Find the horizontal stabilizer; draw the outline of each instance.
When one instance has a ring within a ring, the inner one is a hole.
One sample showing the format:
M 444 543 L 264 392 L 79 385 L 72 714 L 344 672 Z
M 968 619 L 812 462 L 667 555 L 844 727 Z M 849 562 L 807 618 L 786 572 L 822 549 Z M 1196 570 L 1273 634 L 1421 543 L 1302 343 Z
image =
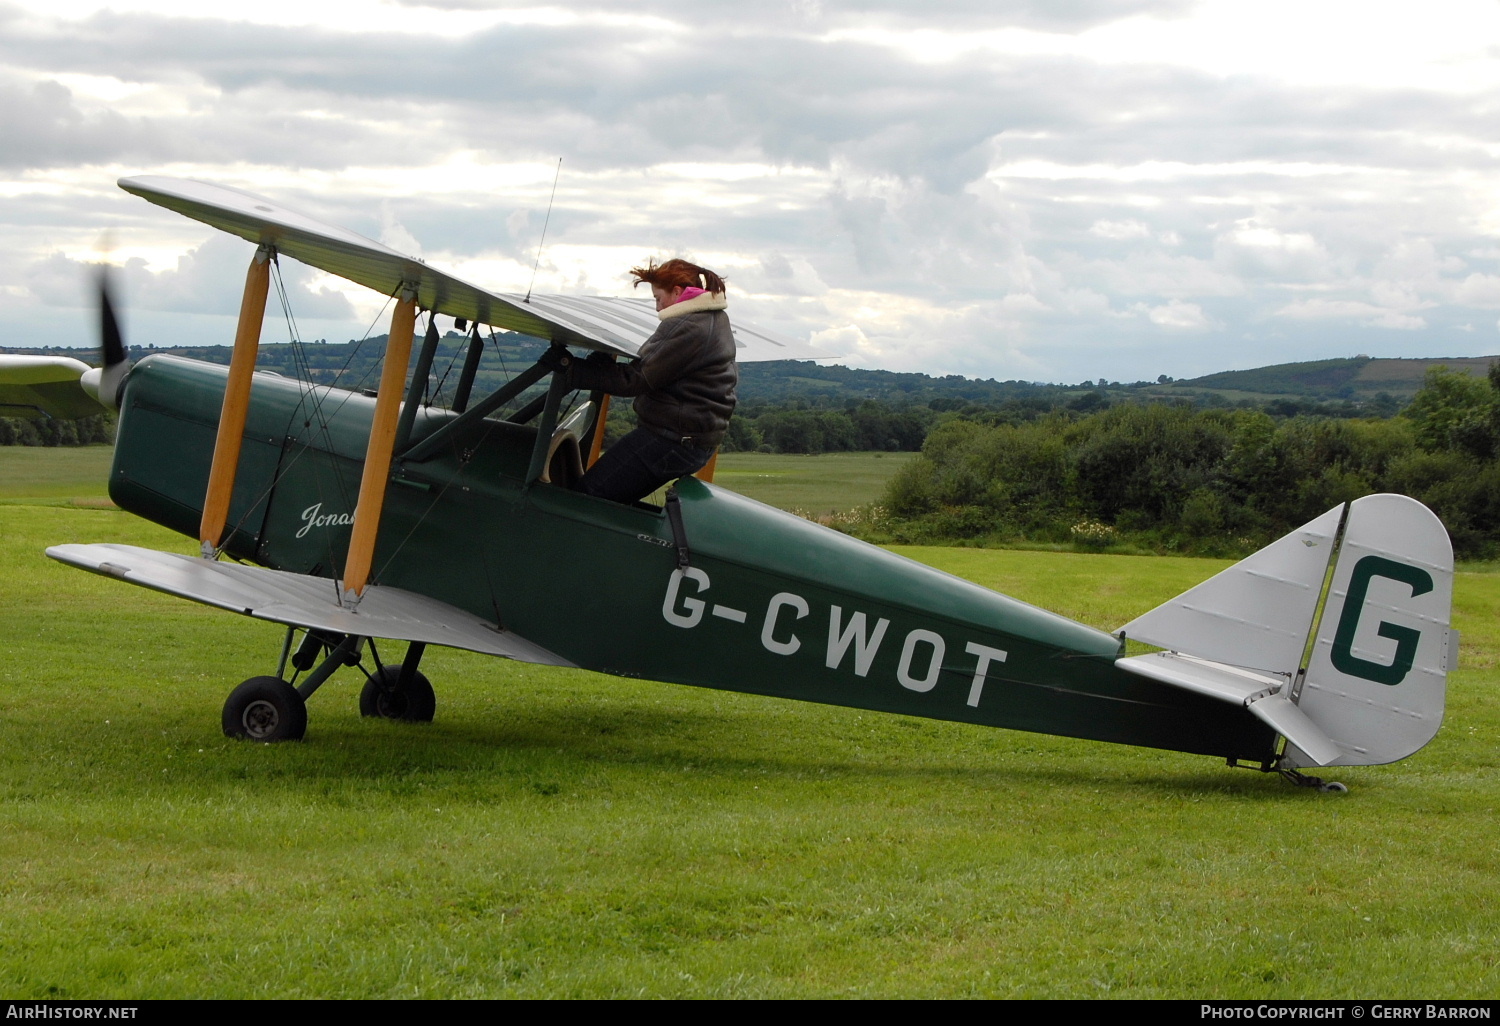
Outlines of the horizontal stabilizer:
M 633 356 L 660 324 L 651 300 L 589 296 L 499 294 L 465 281 L 375 241 L 253 193 L 205 182 L 161 176 L 139 176 L 121 179 L 118 184 L 129 193 L 254 243 L 268 243 L 285 255 L 389 296 L 394 295 L 404 282 L 416 282 L 420 306 L 428 310 L 565 344 Z M 819 359 L 834 355 L 730 317 L 740 362 Z
M 436 644 L 545 665 L 569 666 L 573 664 L 511 632 L 496 627 L 451 605 L 400 588 L 367 586 L 356 611 L 339 605 L 337 583 L 328 579 L 117 544 L 67 544 L 48 548 L 47 556 L 67 564 L 124 581 L 271 622 L 338 633 Z
M 1284 686 L 1286 680 L 1215 662 L 1171 652 L 1158 652 L 1118 659 L 1115 665 L 1129 672 L 1232 703 L 1245 704 L 1251 697 Z
M 1224 701 L 1241 705 L 1322 765 L 1338 757 L 1341 753 L 1337 745 L 1282 692 L 1287 681 L 1240 668 L 1170 652 L 1159 652 L 1116 660 L 1116 666 L 1129 672 Z
M 90 369 L 87 364 L 70 357 L 10 355 L 0 354 L 0 416 L 25 419 L 50 418 L 65 420 L 97 415 L 104 412 L 104 407 L 82 387 L 81 379 Z
M 1219 662 L 1287 675 L 1297 673 L 1308 639 L 1343 512 L 1340 505 L 1197 586 L 1128 623 L 1120 629 L 1130 639 Z

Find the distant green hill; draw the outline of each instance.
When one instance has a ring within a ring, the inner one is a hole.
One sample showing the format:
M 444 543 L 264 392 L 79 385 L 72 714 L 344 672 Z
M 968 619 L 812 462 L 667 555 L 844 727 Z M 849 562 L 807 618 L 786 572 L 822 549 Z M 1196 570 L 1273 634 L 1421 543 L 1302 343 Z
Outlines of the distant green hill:
M 1440 364 L 1481 377 L 1500 356 L 1429 359 L 1387 359 L 1361 357 L 1293 363 L 1218 373 L 1183 381 L 1091 382 L 1069 385 L 865 369 L 800 361 L 780 361 L 742 365 L 739 393 L 742 404 L 836 409 L 871 399 L 900 406 L 919 405 L 942 411 L 1017 402 L 1083 409 L 1151 397 L 1214 405 L 1285 406 L 1285 412 L 1319 412 L 1323 402 L 1348 407 L 1340 416 L 1390 415 L 1420 388 L 1428 368 Z M 256 365 L 261 369 L 349 388 L 374 387 L 387 338 L 381 334 L 355 343 L 262 344 Z M 545 347 L 545 342 L 521 334 L 499 333 L 488 343 L 477 386 L 481 392 L 495 387 L 532 363 Z M 467 339 L 451 331 L 442 340 L 433 367 L 434 385 L 452 391 Z M 131 346 L 132 360 L 162 351 L 227 365 L 232 348 L 220 345 L 160 350 Z M 51 348 L 0 348 L 0 352 L 67 355 L 89 359 L 93 355 L 75 349 Z
M 1358 356 L 1350 358 L 1283 364 L 1246 370 L 1221 372 L 1190 380 L 1171 383 L 1170 387 L 1180 391 L 1199 389 L 1268 396 L 1296 396 L 1323 399 L 1358 399 L 1372 397 L 1382 392 L 1401 399 L 1407 399 L 1419 389 L 1429 368 L 1441 365 L 1477 376 L 1485 376 L 1492 361 L 1500 360 L 1500 356 L 1418 359 L 1392 359 Z
M 1070 395 L 1093 385 L 1069 386 L 910 373 L 822 365 L 803 361 L 776 361 L 741 365 L 739 395 L 744 404 L 795 404 L 816 408 L 841 408 L 852 402 L 874 399 L 903 405 L 916 404 L 955 410 L 971 404 L 993 406 L 1009 400 L 1042 397 L 1064 400 Z M 256 368 L 325 384 L 351 388 L 374 387 L 387 340 L 383 334 L 357 342 L 260 345 Z M 490 390 L 533 363 L 546 347 L 544 341 L 515 333 L 497 333 L 486 345 L 486 353 L 476 385 L 478 391 Z M 452 331 L 441 339 L 432 374 L 449 391 L 457 380 L 467 342 L 464 336 Z M 169 349 L 131 346 L 132 361 L 159 351 L 225 365 L 230 361 L 231 346 L 220 345 Z M 50 348 L 0 349 L 0 352 L 67 355 L 91 361 L 93 354 L 73 349 Z

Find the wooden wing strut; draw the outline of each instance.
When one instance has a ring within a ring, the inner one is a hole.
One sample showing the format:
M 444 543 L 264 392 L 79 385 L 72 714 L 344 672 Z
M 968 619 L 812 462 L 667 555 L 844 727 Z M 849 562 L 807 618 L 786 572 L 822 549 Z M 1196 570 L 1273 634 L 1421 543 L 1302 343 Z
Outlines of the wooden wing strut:
M 237 328 L 200 525 L 200 550 L 203 558 L 214 559 L 222 541 L 235 482 L 248 411 L 251 385 L 269 288 L 271 261 L 275 250 L 263 242 L 257 249 L 247 273 Z
M 356 605 L 369 580 L 393 454 L 403 391 L 416 323 L 416 289 L 409 285 L 403 289 L 394 311 L 379 384 L 341 591 L 346 605 Z

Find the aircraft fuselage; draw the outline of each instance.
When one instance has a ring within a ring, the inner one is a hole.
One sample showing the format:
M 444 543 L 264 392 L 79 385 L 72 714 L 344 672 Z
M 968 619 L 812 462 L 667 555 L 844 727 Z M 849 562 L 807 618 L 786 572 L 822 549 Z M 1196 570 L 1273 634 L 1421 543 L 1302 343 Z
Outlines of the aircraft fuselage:
M 491 419 L 480 430 L 420 461 L 396 457 L 374 557 L 373 582 L 430 595 L 519 634 L 583 668 L 619 675 L 1258 761 L 1271 760 L 1277 735 L 1239 709 L 1117 669 L 1121 640 L 693 478 L 678 484 L 691 566 L 679 568 L 673 532 L 663 511 L 603 501 L 548 484 L 525 483 L 537 429 Z M 229 516 L 228 554 L 272 568 L 337 579 L 348 548 L 374 399 L 258 373 Z M 224 387 L 224 367 L 156 355 L 133 367 L 123 393 L 110 493 L 120 507 L 196 538 Z M 423 410 L 410 441 L 429 436 L 456 415 Z

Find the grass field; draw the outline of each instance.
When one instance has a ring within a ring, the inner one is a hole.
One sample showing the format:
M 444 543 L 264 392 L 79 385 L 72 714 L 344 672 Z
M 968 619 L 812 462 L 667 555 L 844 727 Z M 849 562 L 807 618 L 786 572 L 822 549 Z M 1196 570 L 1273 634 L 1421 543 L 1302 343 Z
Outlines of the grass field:
M 64 504 L 75 498 L 89 505 L 96 505 L 106 496 L 106 486 L 113 450 L 111 446 L 93 445 L 78 447 L 52 447 L 0 446 L 0 503 L 15 502 L 34 504 L 40 501 Z
M 916 457 L 917 453 L 843 453 L 812 456 L 735 453 L 720 456 L 714 482 L 779 508 L 800 510 L 813 514 L 840 512 L 877 501 L 881 498 L 888 481 L 901 466 Z
M 916 453 L 846 453 L 815 456 L 736 453 L 721 455 L 717 468 L 716 483 L 780 508 L 799 508 L 814 513 L 842 511 L 879 500 L 889 478 Z M 112 449 L 107 446 L 51 448 L 0 446 L 0 502 L 80 499 L 91 505 L 104 496 Z
M 1494 997 L 1500 989 L 1498 804 L 1500 713 L 1495 701 L 1500 575 L 1461 573 L 1455 593 L 1464 667 L 1450 678 L 1448 721 L 1433 744 L 1397 766 L 1340 771 L 1352 793 L 1329 797 L 1207 759 L 519 665 L 438 649 L 423 663 L 439 694 L 438 721 L 421 727 L 360 720 L 348 670 L 312 698 L 307 742 L 269 747 L 225 740 L 218 709 L 232 684 L 274 666 L 279 629 L 79 572 L 44 559 L 48 543 L 111 540 L 191 551 L 193 543 L 117 511 L 15 502 L 0 507 L 0 939 L 0 991 L 11 998 L 664 996 L 1333 997 Z M 960 549 L 904 549 L 905 554 L 1103 627 L 1117 624 L 1219 569 L 1215 561 Z M 56 467 L 37 491 L 79 492 Z M 27 488 L 0 462 L 12 501 Z

